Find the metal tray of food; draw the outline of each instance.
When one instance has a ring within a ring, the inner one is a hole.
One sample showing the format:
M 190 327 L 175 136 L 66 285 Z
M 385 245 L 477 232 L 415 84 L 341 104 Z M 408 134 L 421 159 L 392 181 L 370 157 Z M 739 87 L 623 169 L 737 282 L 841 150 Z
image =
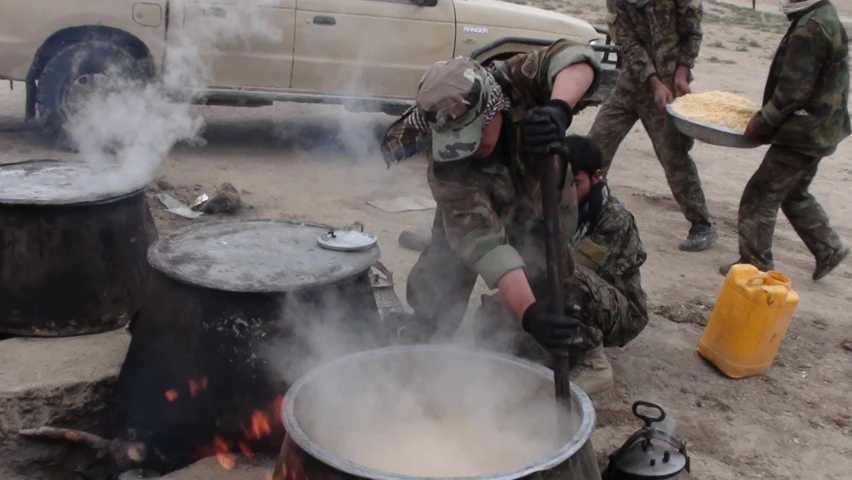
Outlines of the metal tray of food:
M 720 146 L 736 148 L 755 148 L 762 144 L 757 141 L 746 139 L 742 132 L 698 121 L 680 114 L 675 111 L 670 103 L 666 108 L 667 113 L 671 116 L 677 129 L 684 134 L 697 140 L 710 144 Z

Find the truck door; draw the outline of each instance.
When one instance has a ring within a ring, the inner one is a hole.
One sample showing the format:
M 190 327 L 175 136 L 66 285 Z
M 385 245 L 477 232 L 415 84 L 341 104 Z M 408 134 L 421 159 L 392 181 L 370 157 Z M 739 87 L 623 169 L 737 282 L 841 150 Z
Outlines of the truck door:
M 298 0 L 292 87 L 296 89 L 331 95 L 346 95 L 383 98 L 394 97 L 410 98 L 415 95 L 419 81 L 429 66 L 435 62 L 452 58 L 455 44 L 455 12 L 453 0 Z
M 185 0 L 172 3 L 174 13 L 169 31 L 169 54 L 178 64 L 182 56 L 191 62 L 197 54 L 206 68 L 205 82 L 209 88 L 224 87 L 268 88 L 273 90 L 290 87 L 293 57 L 293 42 L 296 13 L 296 0 Z

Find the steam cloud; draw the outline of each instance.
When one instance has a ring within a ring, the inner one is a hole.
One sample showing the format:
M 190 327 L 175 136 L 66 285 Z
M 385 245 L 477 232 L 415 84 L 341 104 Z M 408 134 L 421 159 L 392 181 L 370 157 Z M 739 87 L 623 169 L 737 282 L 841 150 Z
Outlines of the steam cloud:
M 392 361 L 349 362 L 307 384 L 295 404 L 297 421 L 310 438 L 331 452 L 350 461 L 375 469 L 406 475 L 436 477 L 473 476 L 501 473 L 535 464 L 553 455 L 566 440 L 565 432 L 558 432 L 552 381 L 531 374 L 523 369 L 506 368 L 501 362 L 482 361 L 464 355 L 436 353 L 422 357 L 399 356 Z M 383 328 L 350 311 L 340 297 L 332 293 L 321 299 L 286 298 L 282 323 L 293 329 L 293 337 L 275 344 L 266 352 L 287 382 L 291 384 L 304 374 L 348 353 L 370 349 L 387 341 Z
M 465 444 L 469 447 L 482 448 L 490 459 L 495 451 L 513 452 L 526 462 L 540 459 L 557 448 L 544 427 L 554 425 L 553 409 L 529 407 L 553 403 L 550 388 L 534 399 L 524 382 L 508 379 L 490 365 L 454 364 L 450 360 L 441 366 L 427 367 L 414 365 L 401 373 L 399 364 L 353 372 L 317 387 L 318 401 L 313 432 L 341 455 L 358 457 L 364 451 L 346 450 L 361 444 L 388 455 L 377 442 L 390 440 L 383 434 L 401 421 L 410 435 L 438 420 L 442 428 L 462 421 L 466 426 L 458 434 L 478 433 Z M 259 6 L 276 4 L 271 0 L 242 0 L 235 14 L 224 17 L 203 17 L 201 22 L 188 23 L 183 31 L 171 32 L 164 74 L 154 82 L 142 86 L 130 83 L 116 85 L 117 91 L 90 99 L 68 130 L 82 158 L 94 165 L 106 167 L 87 180 L 107 183 L 116 190 L 140 187 L 152 179 L 173 146 L 179 142 L 199 142 L 204 120 L 192 114 L 190 104 L 197 90 L 212 82 L 211 73 L 204 61 L 204 53 L 224 42 L 280 41 L 284 32 L 267 23 Z M 287 344 L 277 344 L 267 352 L 288 384 L 314 368 L 342 355 L 383 345 L 386 339 L 380 326 L 361 323 L 357 314 L 332 295 L 318 301 L 291 296 L 284 306 L 284 321 L 291 334 Z M 340 92 L 374 93 L 362 68 L 371 62 L 371 45 L 394 40 L 368 32 L 356 40 L 358 55 L 350 61 L 350 77 Z M 375 132 L 367 132 L 362 125 L 342 120 L 338 137 L 348 150 L 363 158 L 375 150 Z M 348 434 L 333 441 L 329 435 L 343 418 L 355 421 Z M 490 437 L 498 444 L 476 445 Z
M 145 84 L 117 75 L 110 75 L 111 84 L 105 93 L 89 97 L 66 128 L 79 153 L 79 157 L 93 166 L 91 175 L 80 179 L 81 183 L 105 185 L 113 191 L 120 192 L 143 187 L 150 182 L 174 145 L 180 142 L 203 144 L 200 134 L 204 125 L 203 119 L 191 112 L 191 102 L 213 78 L 203 55 L 219 45 L 256 41 L 279 42 L 283 37 L 283 31 L 264 20 L 262 6 L 275 4 L 272 0 L 242 0 L 236 5 L 229 6 L 229 15 L 222 17 L 203 16 L 196 21 L 187 21 L 182 29 L 172 29 L 169 33 L 169 42 L 162 75 Z M 184 7 L 180 0 L 172 3 L 173 12 Z M 200 9 L 213 6 L 202 1 Z
M 486 475 L 505 472 L 534 464 L 549 457 L 566 441 L 565 432 L 558 432 L 552 380 L 543 380 L 526 371 L 507 368 L 498 362 L 488 362 L 439 352 L 425 357 L 412 357 L 401 361 L 349 363 L 309 384 L 300 394 L 296 407 L 297 420 L 310 438 L 338 456 L 374 469 L 415 476 L 445 477 Z M 289 337 L 271 345 L 265 353 L 289 385 L 303 375 L 349 353 L 371 349 L 388 343 L 388 333 L 383 325 L 369 322 L 363 312 L 355 311 L 342 295 L 331 291 L 320 297 L 289 295 L 283 302 L 282 326 L 290 331 Z

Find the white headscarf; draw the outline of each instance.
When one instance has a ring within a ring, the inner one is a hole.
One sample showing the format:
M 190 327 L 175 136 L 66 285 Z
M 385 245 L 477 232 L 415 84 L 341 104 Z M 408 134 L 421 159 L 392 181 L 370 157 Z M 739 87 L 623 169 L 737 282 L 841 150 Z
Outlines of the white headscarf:
M 786 0 L 779 0 L 779 6 L 781 11 L 786 15 L 799 12 L 807 9 L 818 3 L 824 0 L 806 0 L 802 1 Z

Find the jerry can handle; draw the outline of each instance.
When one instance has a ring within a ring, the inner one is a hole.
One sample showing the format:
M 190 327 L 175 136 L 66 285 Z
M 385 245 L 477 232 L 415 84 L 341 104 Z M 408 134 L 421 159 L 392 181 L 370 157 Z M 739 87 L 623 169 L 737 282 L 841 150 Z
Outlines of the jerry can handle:
M 666 418 L 666 414 L 661 406 L 650 402 L 640 400 L 635 402 L 632 407 L 632 411 L 635 416 L 645 422 L 646 427 L 650 427 L 652 423 L 662 422 Z M 655 417 L 645 414 L 639 413 L 639 407 L 643 407 L 655 410 L 659 412 L 659 415 Z
M 378 261 L 372 266 L 375 268 L 385 275 L 389 282 L 393 283 L 393 272 L 391 271 L 386 267 L 379 261 Z
M 766 284 L 766 280 L 767 276 L 765 273 L 760 273 L 759 275 L 748 280 L 746 283 L 747 286 L 751 286 L 762 285 Z

